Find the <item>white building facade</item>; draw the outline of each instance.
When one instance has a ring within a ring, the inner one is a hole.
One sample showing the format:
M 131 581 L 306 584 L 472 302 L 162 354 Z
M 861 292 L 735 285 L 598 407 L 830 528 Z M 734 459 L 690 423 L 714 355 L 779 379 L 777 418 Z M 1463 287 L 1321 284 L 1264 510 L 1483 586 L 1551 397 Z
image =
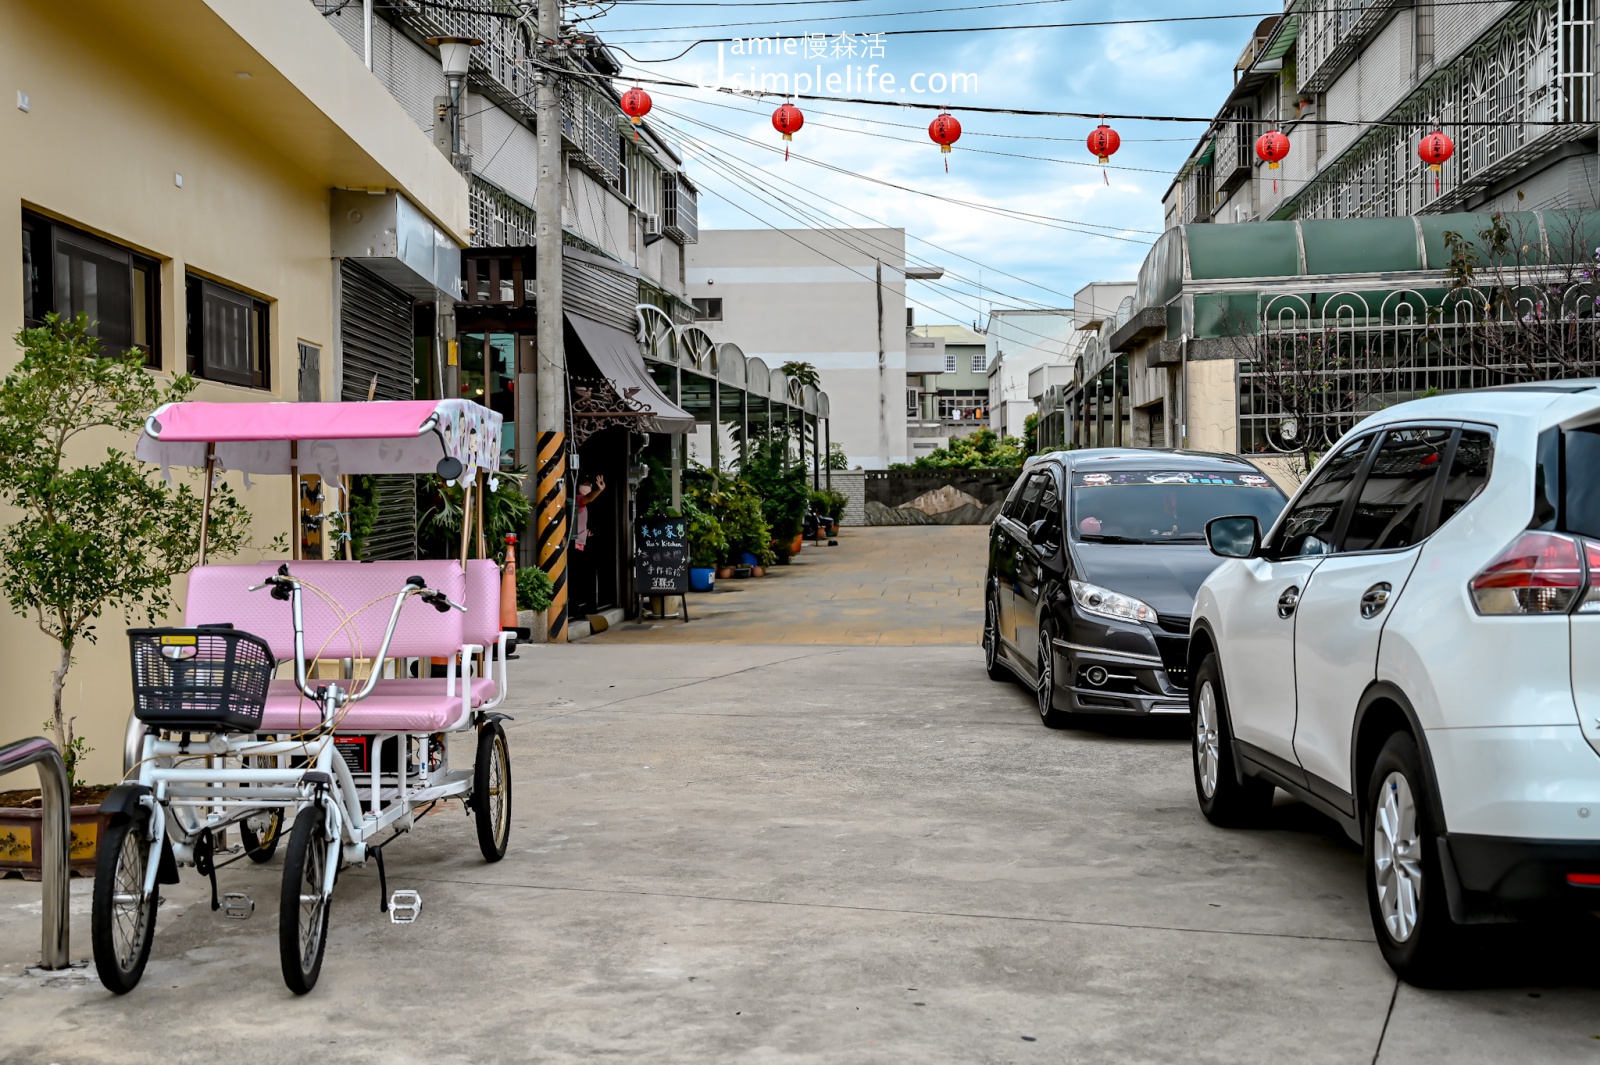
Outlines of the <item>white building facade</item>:
M 1021 437 L 1027 416 L 1035 410 L 1028 393 L 1030 373 L 1037 367 L 1062 360 L 1073 343 L 1078 326 L 1072 309 L 996 309 L 990 312 L 986 333 L 987 376 L 989 387 L 989 426 L 1004 438 Z
M 735 342 L 746 357 L 757 358 L 774 370 L 793 360 L 813 364 L 830 401 L 831 440 L 842 447 L 851 465 L 877 470 L 910 460 L 907 438 L 907 369 L 904 229 L 707 230 L 700 234 L 700 243 L 687 247 L 687 289 L 696 309 L 696 323 L 718 343 Z

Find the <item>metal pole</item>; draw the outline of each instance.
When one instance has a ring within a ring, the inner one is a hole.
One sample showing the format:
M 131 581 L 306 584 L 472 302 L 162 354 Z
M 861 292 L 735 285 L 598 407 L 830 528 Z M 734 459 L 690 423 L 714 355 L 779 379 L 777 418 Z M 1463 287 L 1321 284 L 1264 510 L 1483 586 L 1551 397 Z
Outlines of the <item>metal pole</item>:
M 831 419 L 824 419 L 822 423 L 823 427 L 823 451 L 827 457 L 824 463 L 824 476 L 826 489 L 831 490 Z M 842 514 L 840 517 L 842 522 Z
M 741 437 L 739 462 L 741 475 L 746 469 L 748 453 L 750 448 L 750 426 L 748 380 L 745 387 L 740 393 L 742 433 Z
M 682 475 L 687 444 L 687 434 L 674 434 L 669 437 L 670 471 L 670 497 L 673 510 L 681 513 L 682 501 Z M 674 362 L 672 394 L 669 398 L 676 404 L 682 405 L 682 375 L 681 366 Z
M 362 10 L 363 18 L 363 52 L 365 66 L 369 71 L 373 70 L 373 0 L 363 0 Z
M 215 447 L 214 443 L 207 443 L 206 448 L 206 456 L 204 468 L 204 480 L 202 488 L 202 511 L 199 538 L 198 565 L 206 565 L 208 545 L 209 522 L 212 494 L 212 487 Z
M 32 765 L 37 767 L 42 794 L 41 827 L 42 838 L 41 879 L 43 895 L 40 968 L 53 971 L 68 968 L 70 930 L 68 844 L 70 838 L 69 785 L 63 758 L 53 742 L 43 737 L 35 737 L 0 747 L 0 777 Z
M 289 444 L 289 459 L 291 482 L 290 488 L 291 502 L 290 544 L 291 560 L 301 560 L 300 497 L 300 480 L 297 441 L 291 440 Z
M 536 222 L 537 342 L 537 456 L 536 547 L 539 565 L 552 579 L 552 600 L 547 614 L 549 641 L 564 643 L 567 637 L 568 604 L 566 486 L 567 463 L 566 372 L 563 332 L 562 122 L 559 85 L 552 68 L 559 62 L 560 0 L 538 0 L 538 33 L 545 69 L 536 70 L 537 183 L 535 193 Z
M 711 435 L 710 446 L 713 483 L 719 478 L 721 470 L 720 449 L 721 419 L 721 402 L 720 377 L 713 377 L 711 383 L 711 416 L 710 421 Z

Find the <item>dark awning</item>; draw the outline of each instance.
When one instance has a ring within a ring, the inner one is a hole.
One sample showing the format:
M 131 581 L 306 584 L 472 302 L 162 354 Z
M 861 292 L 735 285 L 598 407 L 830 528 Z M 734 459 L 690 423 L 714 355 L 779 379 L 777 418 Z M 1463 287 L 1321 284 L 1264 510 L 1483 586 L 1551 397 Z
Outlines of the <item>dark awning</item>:
M 636 339 L 632 334 L 583 316 L 568 312 L 565 317 L 601 374 L 613 383 L 620 395 L 629 395 L 632 388 L 631 398 L 644 404 L 651 413 L 640 421 L 639 429 L 650 433 L 685 434 L 695 431 L 696 419 L 665 396 L 650 377 Z

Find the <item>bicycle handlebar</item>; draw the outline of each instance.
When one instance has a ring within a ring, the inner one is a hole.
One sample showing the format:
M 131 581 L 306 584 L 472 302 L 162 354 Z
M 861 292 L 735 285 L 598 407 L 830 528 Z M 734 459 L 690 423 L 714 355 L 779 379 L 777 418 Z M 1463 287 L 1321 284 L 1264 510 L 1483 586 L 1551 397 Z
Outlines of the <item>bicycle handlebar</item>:
M 451 600 L 441 590 L 429 590 L 422 576 L 411 576 L 396 596 L 382 643 L 371 659 L 374 665 L 364 686 L 358 691 L 343 693 L 337 685 L 332 685 L 335 705 L 358 702 L 370 695 L 379 677 L 376 665 L 388 657 L 387 652 L 397 627 L 400 612 L 406 598 L 414 593 L 441 613 L 453 609 L 466 613 L 466 607 Z M 261 584 L 249 587 L 250 592 L 271 586 L 273 598 L 290 601 L 294 639 L 296 687 L 308 698 L 320 702 L 320 696 L 308 688 L 305 667 L 304 634 L 301 594 L 302 580 L 289 573 L 288 564 L 280 564 L 277 575 L 266 578 Z

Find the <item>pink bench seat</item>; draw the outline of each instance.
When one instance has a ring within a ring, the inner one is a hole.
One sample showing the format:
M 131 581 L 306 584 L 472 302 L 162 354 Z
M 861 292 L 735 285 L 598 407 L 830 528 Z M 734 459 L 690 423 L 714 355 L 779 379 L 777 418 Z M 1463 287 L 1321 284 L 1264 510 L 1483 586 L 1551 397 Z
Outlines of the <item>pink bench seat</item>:
M 433 732 L 449 730 L 462 719 L 462 700 L 458 697 L 415 695 L 385 695 L 375 691 L 371 696 L 345 709 L 336 731 L 343 733 L 372 732 Z M 262 732 L 293 733 L 316 727 L 320 719 L 318 706 L 292 689 L 288 692 L 272 692 L 268 695 L 261 725 Z
M 444 678 L 397 678 L 379 680 L 371 698 L 383 695 L 414 697 L 447 698 L 448 679 Z M 480 706 L 494 699 L 498 690 L 496 682 L 489 677 L 471 679 L 472 706 Z M 269 694 L 293 697 L 298 694 L 293 679 L 275 679 L 269 682 Z M 460 681 L 458 677 L 455 700 L 459 703 Z M 350 682 L 339 681 L 342 686 Z

